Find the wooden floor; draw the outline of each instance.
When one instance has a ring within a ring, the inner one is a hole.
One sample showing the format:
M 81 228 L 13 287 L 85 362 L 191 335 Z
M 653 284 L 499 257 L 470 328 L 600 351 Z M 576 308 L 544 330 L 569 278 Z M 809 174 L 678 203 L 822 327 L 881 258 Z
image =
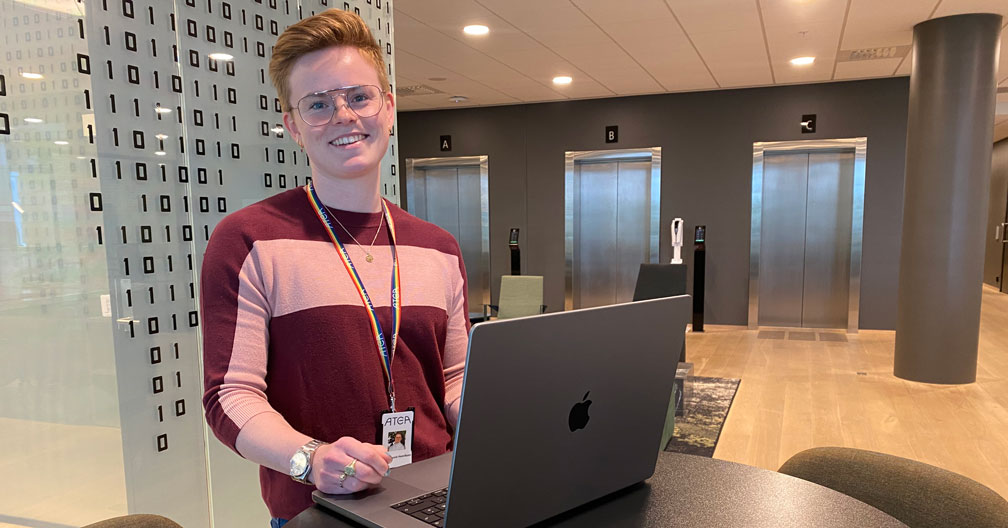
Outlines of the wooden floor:
M 968 476 L 1008 498 L 1008 296 L 984 286 L 977 377 L 976 384 L 954 386 L 914 383 L 893 376 L 894 331 L 865 331 L 846 335 L 848 342 L 758 339 L 758 331 L 737 327 L 707 325 L 704 333 L 687 334 L 687 359 L 694 363 L 695 375 L 737 378 L 742 380 L 713 457 L 775 470 L 794 453 L 815 446 L 843 446 L 874 450 L 926 462 Z

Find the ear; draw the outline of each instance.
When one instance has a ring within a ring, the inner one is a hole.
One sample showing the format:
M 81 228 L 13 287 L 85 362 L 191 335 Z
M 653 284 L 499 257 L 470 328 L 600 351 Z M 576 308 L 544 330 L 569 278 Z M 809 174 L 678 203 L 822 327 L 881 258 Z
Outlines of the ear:
M 297 127 L 297 121 L 290 112 L 284 112 L 282 117 L 285 127 L 288 131 L 291 137 L 291 139 L 298 143 L 300 138 L 300 133 Z
M 390 131 L 395 122 L 395 95 L 390 91 L 385 94 L 386 98 L 386 103 L 388 110 L 388 120 L 386 128 Z

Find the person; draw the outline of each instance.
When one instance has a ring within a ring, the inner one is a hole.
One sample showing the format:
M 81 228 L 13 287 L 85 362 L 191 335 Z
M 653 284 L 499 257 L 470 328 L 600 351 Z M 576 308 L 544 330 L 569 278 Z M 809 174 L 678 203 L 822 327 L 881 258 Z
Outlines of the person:
M 415 217 L 380 197 L 380 163 L 388 147 L 395 107 L 380 49 L 362 19 L 354 14 L 333 9 L 305 19 L 286 29 L 275 44 L 268 72 L 281 100 L 285 128 L 311 159 L 311 182 L 231 213 L 218 224 L 209 240 L 201 271 L 201 303 L 204 350 L 204 407 L 208 424 L 222 443 L 259 465 L 262 496 L 277 527 L 312 505 L 311 492 L 351 493 L 379 484 L 392 461 L 380 439 L 382 413 L 412 409 L 414 461 L 436 456 L 450 449 L 457 418 L 469 328 L 465 269 L 457 241 L 446 231 Z
M 402 433 L 396 433 L 392 443 L 389 444 L 388 452 L 400 450 L 405 450 L 404 438 Z

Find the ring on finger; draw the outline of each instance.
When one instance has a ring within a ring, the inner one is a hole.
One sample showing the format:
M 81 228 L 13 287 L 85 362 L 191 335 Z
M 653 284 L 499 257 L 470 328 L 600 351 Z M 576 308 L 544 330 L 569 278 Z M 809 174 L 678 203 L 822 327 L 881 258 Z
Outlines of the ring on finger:
M 343 489 L 345 480 L 350 476 L 345 473 L 339 476 L 338 482 L 338 486 Z
M 343 472 L 346 477 L 352 477 L 356 475 L 355 464 L 357 463 L 357 459 L 353 459 L 348 465 L 346 465 Z

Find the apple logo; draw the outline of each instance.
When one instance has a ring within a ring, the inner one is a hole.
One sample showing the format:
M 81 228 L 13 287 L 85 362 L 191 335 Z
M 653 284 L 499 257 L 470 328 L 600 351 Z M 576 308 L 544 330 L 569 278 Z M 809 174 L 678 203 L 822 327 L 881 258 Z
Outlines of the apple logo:
M 588 411 L 592 401 L 587 399 L 590 391 L 584 395 L 581 402 L 574 404 L 569 415 L 569 427 L 571 432 L 585 428 L 590 418 Z

